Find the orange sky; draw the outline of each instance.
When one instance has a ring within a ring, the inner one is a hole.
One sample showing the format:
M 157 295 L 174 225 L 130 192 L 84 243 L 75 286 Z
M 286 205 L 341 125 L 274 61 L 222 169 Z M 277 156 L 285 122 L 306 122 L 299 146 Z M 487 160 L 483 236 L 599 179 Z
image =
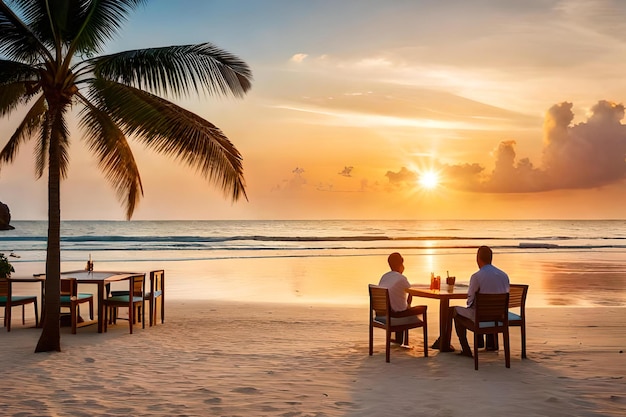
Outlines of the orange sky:
M 110 51 L 211 41 L 246 60 L 254 72 L 253 90 L 243 100 L 204 98 L 177 102 L 219 126 L 242 152 L 249 200 L 232 204 L 192 170 L 134 145 L 145 192 L 133 219 L 444 219 L 623 218 L 626 199 L 626 132 L 623 102 L 626 95 L 626 4 L 617 0 L 520 1 L 341 1 L 231 1 L 187 1 L 193 7 L 176 9 L 174 2 L 153 1 L 130 19 Z M 124 219 L 124 211 L 80 139 L 80 131 L 74 128 L 69 177 L 62 185 L 62 219 Z M 15 163 L 0 170 L 0 200 L 10 206 L 13 220 L 46 219 L 46 179 L 35 181 L 32 149 L 24 147 Z M 428 191 L 418 184 L 421 173 L 431 170 L 439 173 L 440 185 Z M 16 115 L 0 124 L 0 147 L 5 144 L 20 116 Z

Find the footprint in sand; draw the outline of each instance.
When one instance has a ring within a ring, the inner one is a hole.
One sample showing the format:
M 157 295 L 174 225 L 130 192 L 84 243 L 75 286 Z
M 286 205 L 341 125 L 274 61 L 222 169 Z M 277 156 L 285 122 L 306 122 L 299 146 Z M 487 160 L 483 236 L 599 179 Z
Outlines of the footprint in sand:
M 240 387 L 232 390 L 232 392 L 234 392 L 246 394 L 258 394 L 259 392 L 260 391 L 253 387 Z
M 222 399 L 218 397 L 214 397 L 204 400 L 203 402 L 207 404 L 218 404 L 222 402 Z

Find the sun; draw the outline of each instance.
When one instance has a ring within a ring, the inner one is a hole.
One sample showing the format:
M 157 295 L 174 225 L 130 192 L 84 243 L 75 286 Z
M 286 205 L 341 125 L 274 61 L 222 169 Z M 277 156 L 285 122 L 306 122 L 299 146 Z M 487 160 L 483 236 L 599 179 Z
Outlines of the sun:
M 435 189 L 439 184 L 439 176 L 436 172 L 432 171 L 427 171 L 420 174 L 419 182 L 420 186 L 426 189 Z

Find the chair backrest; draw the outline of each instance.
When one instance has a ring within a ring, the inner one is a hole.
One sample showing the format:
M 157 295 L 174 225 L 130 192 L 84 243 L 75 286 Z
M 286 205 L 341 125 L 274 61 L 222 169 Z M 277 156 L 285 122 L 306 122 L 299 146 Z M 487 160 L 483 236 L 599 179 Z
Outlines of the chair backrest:
M 486 322 L 490 322 L 501 323 L 508 326 L 508 317 L 509 293 L 497 294 L 484 294 L 480 293 L 476 293 L 475 306 L 476 306 L 475 313 L 475 323 Z
M 130 281 L 129 293 L 132 293 L 132 297 L 139 297 L 143 298 L 144 294 L 144 275 L 140 275 L 131 278 Z
M 509 308 L 518 308 L 518 307 L 523 309 L 525 306 L 526 299 L 529 286 L 525 284 L 510 284 Z
M 77 294 L 77 286 L 76 279 L 74 278 L 61 278 L 60 283 L 60 295 L 65 296 L 76 296 Z
M 155 292 L 164 290 L 164 270 L 155 270 L 150 272 L 150 293 L 155 295 Z
M 10 284 L 7 278 L 0 278 L 0 296 L 7 297 L 8 297 L 9 293 L 9 284 Z
M 371 284 L 369 285 L 370 303 L 370 309 L 375 312 L 375 316 L 388 316 L 390 312 L 389 294 L 387 288 L 382 287 L 375 285 Z

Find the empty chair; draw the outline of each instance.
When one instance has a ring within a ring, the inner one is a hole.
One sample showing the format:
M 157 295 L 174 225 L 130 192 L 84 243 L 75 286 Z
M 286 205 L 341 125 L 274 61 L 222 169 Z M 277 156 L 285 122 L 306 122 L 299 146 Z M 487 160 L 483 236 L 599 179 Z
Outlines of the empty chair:
M 509 331 L 508 315 L 509 293 L 497 294 L 483 294 L 479 292 L 476 296 L 474 303 L 475 307 L 475 316 L 473 320 L 458 314 L 455 315 L 454 320 L 462 325 L 468 330 L 472 331 L 474 334 L 473 354 L 474 358 L 475 370 L 478 370 L 478 337 L 487 334 L 493 334 L 496 341 L 499 333 L 503 334 L 505 354 L 505 366 L 510 369 L 510 354 Z
M 373 327 L 380 328 L 385 330 L 386 362 L 390 362 L 390 345 L 392 332 L 405 332 L 404 342 L 408 345 L 409 340 L 408 335 L 408 329 L 423 327 L 424 349 L 424 356 L 428 357 L 427 316 L 427 306 L 416 306 L 408 310 L 401 312 L 396 312 L 392 311 L 390 306 L 388 289 L 375 285 L 369 284 L 370 306 L 369 333 L 369 356 L 373 355 Z M 422 315 L 421 320 L 416 314 Z
M 0 278 L 0 307 L 5 307 L 4 318 L 4 325 L 6 326 L 8 333 L 11 329 L 11 314 L 13 306 L 22 306 L 22 324 L 25 324 L 25 305 L 32 303 L 34 307 L 36 328 L 39 326 L 38 306 L 37 301 L 37 296 L 18 296 L 12 294 L 12 281 L 8 278 Z
M 521 335 L 521 357 L 526 359 L 526 327 L 525 306 L 529 285 L 523 284 L 510 284 L 509 301 L 509 309 L 519 308 L 519 314 L 511 311 L 508 312 L 509 327 L 513 326 L 520 327 Z
M 165 275 L 164 270 L 156 270 L 150 272 L 150 284 L 149 291 L 145 295 L 145 300 L 149 302 L 149 326 L 156 325 L 157 315 L 157 301 L 160 308 L 160 315 L 161 323 L 164 323 L 164 285 Z
M 145 315 L 143 306 L 144 300 L 144 284 L 145 274 L 134 276 L 128 279 L 129 289 L 127 294 L 116 295 L 103 299 L 105 316 L 104 319 L 104 331 L 107 331 L 109 311 L 112 315 L 114 310 L 120 307 L 128 307 L 129 325 L 129 330 L 132 335 L 135 319 L 136 311 L 140 311 L 141 317 L 142 327 L 145 328 Z
M 75 278 L 62 278 L 60 282 L 60 307 L 69 308 L 71 320 L 71 333 L 76 335 L 76 331 L 79 315 L 80 317 L 80 304 L 89 303 L 89 313 L 91 321 L 94 317 L 93 294 L 85 293 L 78 293 L 77 287 L 78 286 Z

